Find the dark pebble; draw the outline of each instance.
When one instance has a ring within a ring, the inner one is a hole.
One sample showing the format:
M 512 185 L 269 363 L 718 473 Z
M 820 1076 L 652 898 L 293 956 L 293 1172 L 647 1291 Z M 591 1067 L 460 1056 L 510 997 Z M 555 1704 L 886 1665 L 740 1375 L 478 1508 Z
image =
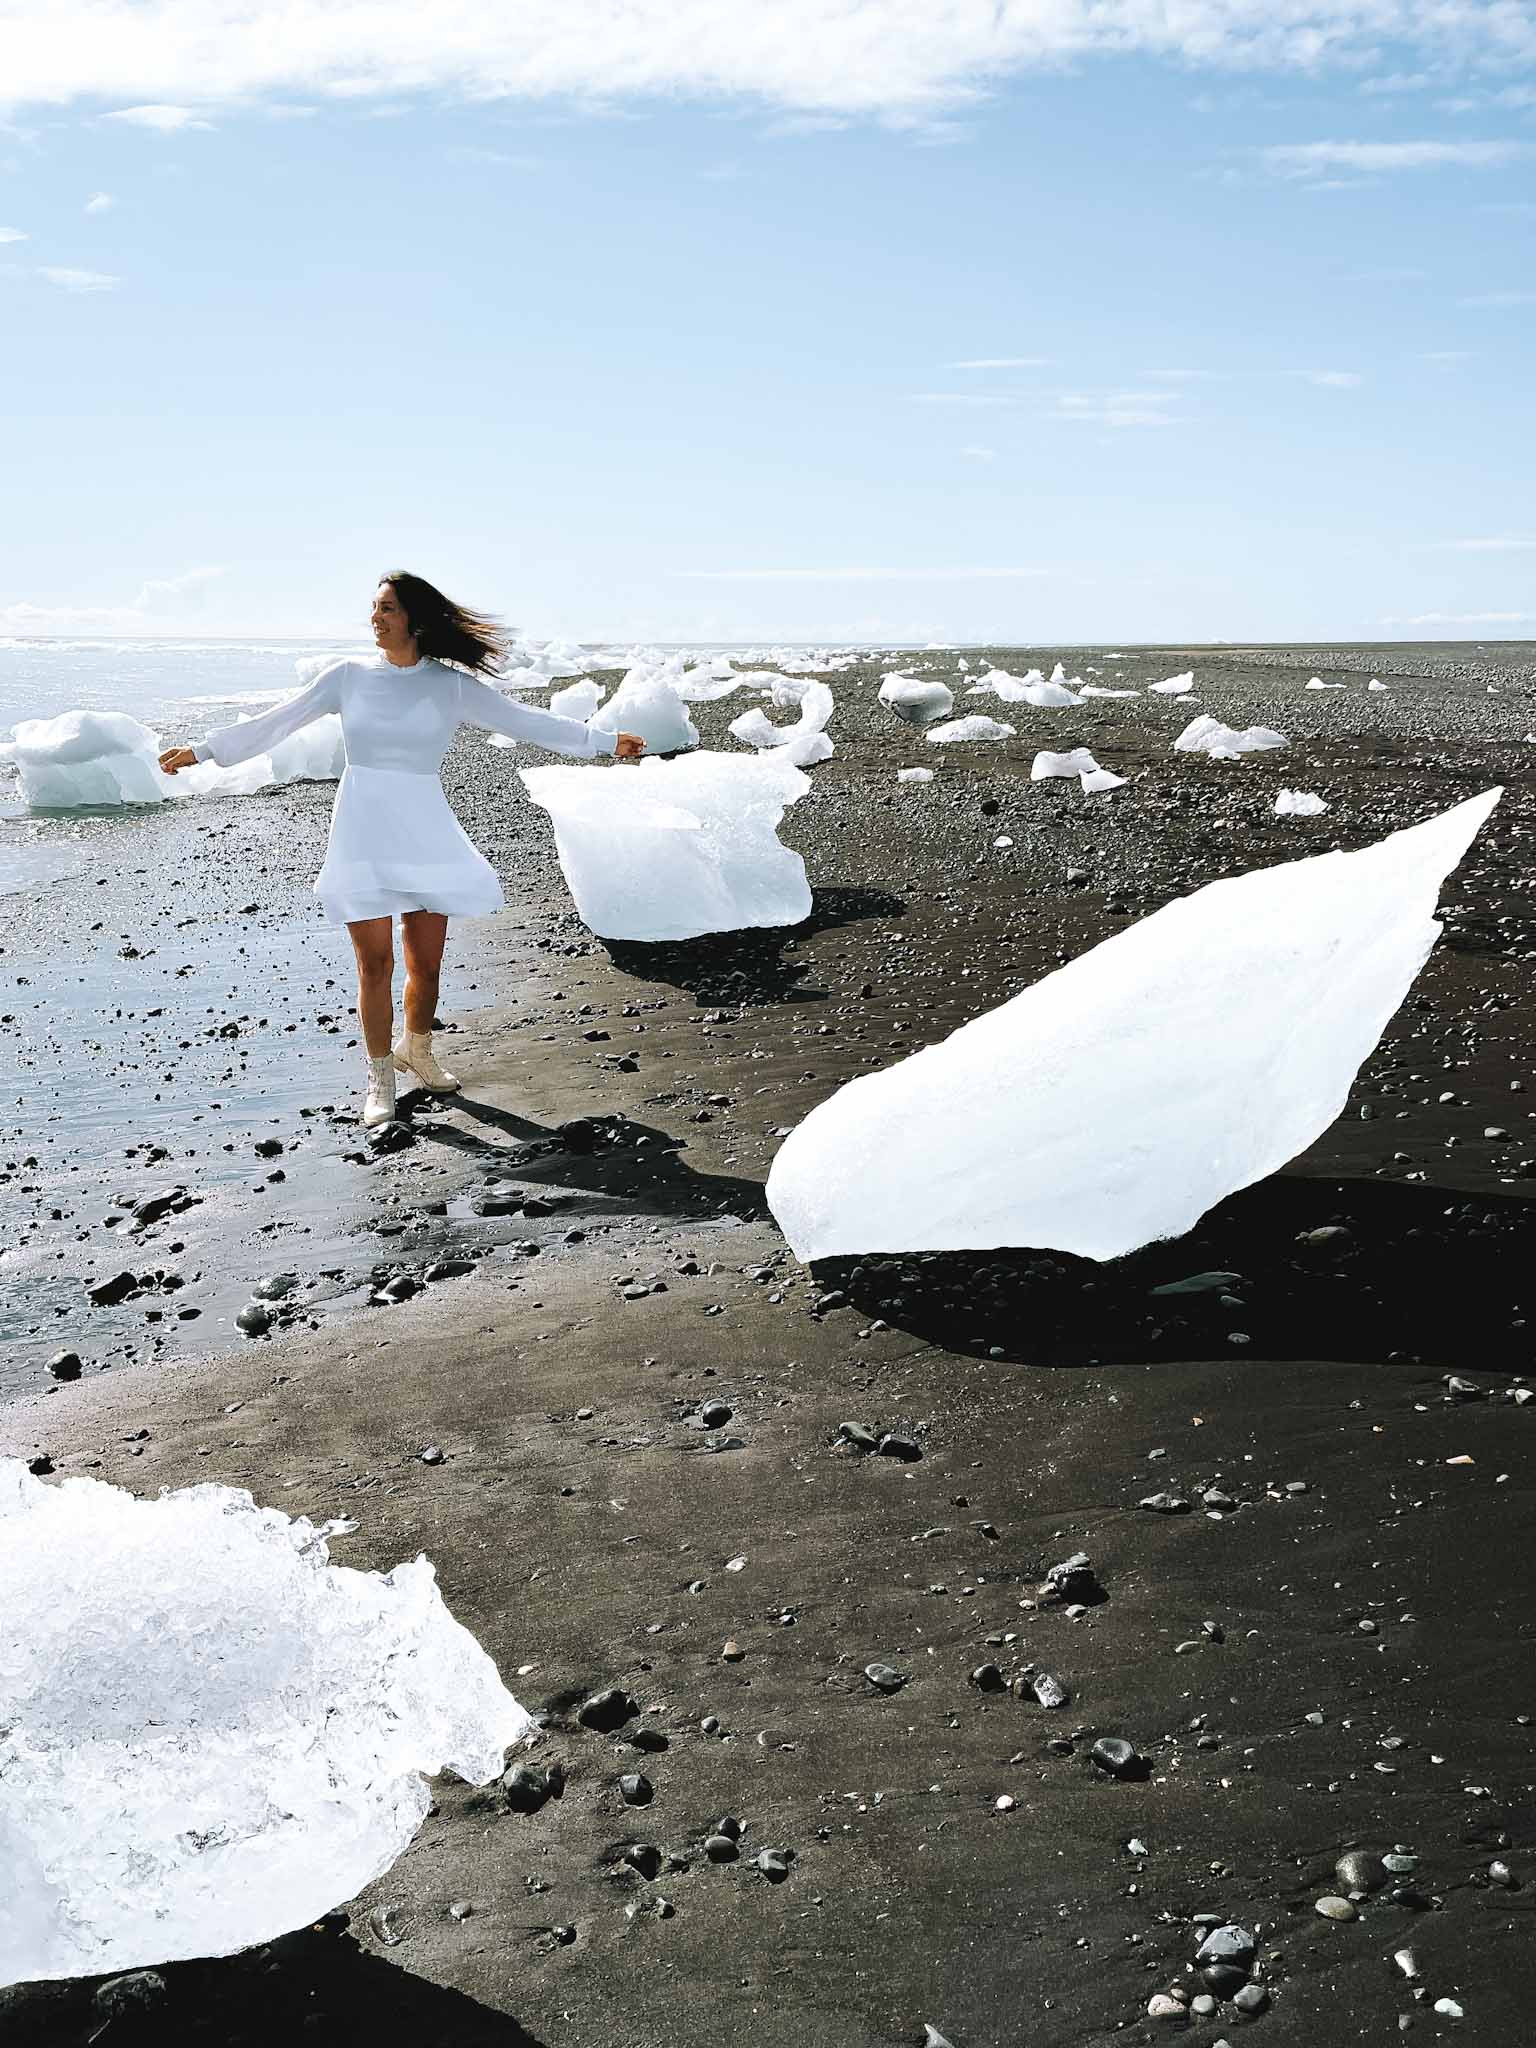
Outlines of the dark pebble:
M 79 1378 L 83 1369 L 81 1359 L 77 1353 L 65 1350 L 54 1354 L 47 1362 L 47 1371 L 58 1381 L 71 1381 Z
M 649 1804 L 654 1796 L 654 1789 L 651 1782 L 643 1773 L 635 1772 L 622 1775 L 618 1782 L 621 1795 L 627 1805 L 640 1806 Z
M 1115 1777 L 1126 1778 L 1136 1774 L 1141 1764 L 1133 1745 L 1123 1738 L 1109 1736 L 1099 1738 L 1094 1742 L 1090 1753 L 1094 1762 L 1102 1769 Z
M 639 1712 L 638 1704 L 622 1689 L 610 1688 L 593 1695 L 578 1710 L 577 1719 L 581 1725 L 598 1732 L 613 1732 Z

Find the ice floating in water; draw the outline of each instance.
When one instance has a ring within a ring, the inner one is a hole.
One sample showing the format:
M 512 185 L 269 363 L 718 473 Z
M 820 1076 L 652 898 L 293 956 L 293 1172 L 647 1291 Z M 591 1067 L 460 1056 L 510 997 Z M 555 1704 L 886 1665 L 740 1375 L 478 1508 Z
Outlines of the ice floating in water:
M 183 1958 L 226 1955 L 312 1922 L 387 1870 L 417 1832 L 431 1799 L 423 1777 L 447 1766 L 472 1784 L 490 1779 L 531 1723 L 474 1637 L 449 1615 L 424 1556 L 382 1575 L 330 1565 L 323 1533 L 224 1486 L 203 1485 L 148 1501 L 86 1477 L 45 1486 L 15 1460 L 0 1462 L 0 1601 L 7 1641 L 0 1663 L 0 1984 L 117 1972 Z
M 698 745 L 700 735 L 670 679 L 658 669 L 639 666 L 630 669 L 613 693 L 588 722 L 594 728 L 612 733 L 622 730 L 638 734 L 652 754 L 672 753 Z
M 799 718 L 793 726 L 775 726 L 757 706 L 737 717 L 729 726 L 732 735 L 760 749 L 781 749 L 785 758 L 802 767 L 830 758 L 835 748 L 824 730 L 834 711 L 833 693 L 825 684 L 809 681 L 771 686 L 769 695 L 799 702 Z
M 1311 792 L 1295 791 L 1282 787 L 1277 794 L 1273 808 L 1276 815 L 1285 816 L 1314 816 L 1326 813 L 1329 807 L 1321 797 Z
M 652 758 L 615 770 L 554 766 L 519 771 L 529 794 L 553 819 L 559 859 L 577 909 L 591 930 L 604 938 L 651 941 L 680 940 L 711 932 L 799 923 L 813 906 L 802 859 L 777 841 L 782 812 L 810 788 L 810 780 L 777 748 L 752 757 L 707 751 L 666 762 Z
M 1194 672 L 1186 672 L 1149 686 L 1153 693 L 1179 696 L 1187 694 L 1192 690 L 1194 682 Z
M 1086 794 L 1105 793 L 1119 787 L 1126 786 L 1127 779 L 1101 767 L 1080 773 L 1081 790 Z
M 972 696 L 991 693 L 1008 702 L 1025 702 L 1035 708 L 1061 708 L 1081 704 L 1082 698 L 1077 689 L 1066 684 L 1059 663 L 1052 678 L 1047 681 L 1039 669 L 1031 670 L 1021 678 L 998 669 L 989 669 L 967 693 Z
M 1064 753 L 1042 750 L 1035 755 L 1031 768 L 1031 781 L 1059 777 L 1064 778 L 1099 773 L 1099 765 L 1090 750 L 1083 746 Z
M 898 671 L 885 674 L 878 692 L 879 700 L 897 715 L 912 724 L 926 725 L 948 716 L 954 705 L 953 692 L 943 683 Z
M 1014 736 L 1016 727 L 981 714 L 971 714 L 930 728 L 925 735 L 930 743 L 947 743 L 989 739 L 1001 739 Z
M 24 800 L 33 810 L 160 803 L 177 795 L 176 782 L 158 769 L 158 736 L 125 713 L 76 710 L 49 719 L 23 720 L 15 726 L 13 740 L 0 746 L 0 757 L 13 763 Z
M 1437 937 L 1436 897 L 1502 793 L 1496 788 L 1356 853 L 1330 853 L 1215 882 L 1143 919 L 949 1036 L 881 1073 L 851 1080 L 811 1113 L 781 1146 L 767 1180 L 767 1201 L 801 1261 L 847 1254 L 1012 1246 L 1053 1248 L 1104 1261 L 1187 1230 L 1216 1202 L 1278 1169 L 1312 1143 L 1343 1109 L 1352 1080 L 1405 996 Z
M 1289 746 L 1288 738 L 1272 729 L 1258 726 L 1236 731 L 1208 714 L 1193 719 L 1173 742 L 1174 751 L 1203 752 L 1215 759 L 1235 759 L 1246 753 Z
M 904 783 L 926 783 L 935 779 L 935 771 L 924 767 L 909 767 L 897 770 L 897 781 Z

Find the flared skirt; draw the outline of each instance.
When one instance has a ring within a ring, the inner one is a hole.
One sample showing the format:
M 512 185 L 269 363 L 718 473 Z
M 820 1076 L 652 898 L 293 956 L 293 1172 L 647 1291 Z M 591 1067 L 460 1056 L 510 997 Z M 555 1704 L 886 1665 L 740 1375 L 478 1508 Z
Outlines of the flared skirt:
M 494 870 L 467 837 L 452 812 L 437 774 L 347 765 L 334 801 L 326 859 L 313 887 L 330 922 L 341 924 L 416 910 L 434 911 L 452 917 L 487 915 L 504 906 L 504 896 Z

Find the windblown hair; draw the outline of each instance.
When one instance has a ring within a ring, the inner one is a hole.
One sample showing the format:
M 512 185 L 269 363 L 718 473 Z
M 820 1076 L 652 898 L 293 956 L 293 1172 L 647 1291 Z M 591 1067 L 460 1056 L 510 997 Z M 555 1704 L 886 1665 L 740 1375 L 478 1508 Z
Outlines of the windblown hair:
M 452 662 L 480 675 L 498 675 L 507 650 L 508 631 L 497 620 L 456 603 L 425 579 L 411 572 L 400 570 L 387 573 L 378 580 L 390 586 L 404 611 L 421 657 Z

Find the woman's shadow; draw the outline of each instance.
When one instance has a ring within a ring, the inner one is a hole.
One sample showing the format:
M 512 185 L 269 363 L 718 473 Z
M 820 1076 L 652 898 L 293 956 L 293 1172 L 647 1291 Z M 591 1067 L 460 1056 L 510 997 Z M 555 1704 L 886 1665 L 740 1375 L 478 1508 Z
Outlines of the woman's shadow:
M 26 2048 L 174 2048 L 206 2043 L 208 2048 L 299 2048 L 306 2042 L 352 2048 L 352 2044 L 409 2041 L 437 2048 L 542 2048 L 537 2038 L 513 2018 L 362 1949 L 346 1929 L 347 1916 L 338 1912 L 320 1924 L 233 1957 L 176 1963 L 118 1976 L 16 1986 L 0 1992 L 0 2033 Z

